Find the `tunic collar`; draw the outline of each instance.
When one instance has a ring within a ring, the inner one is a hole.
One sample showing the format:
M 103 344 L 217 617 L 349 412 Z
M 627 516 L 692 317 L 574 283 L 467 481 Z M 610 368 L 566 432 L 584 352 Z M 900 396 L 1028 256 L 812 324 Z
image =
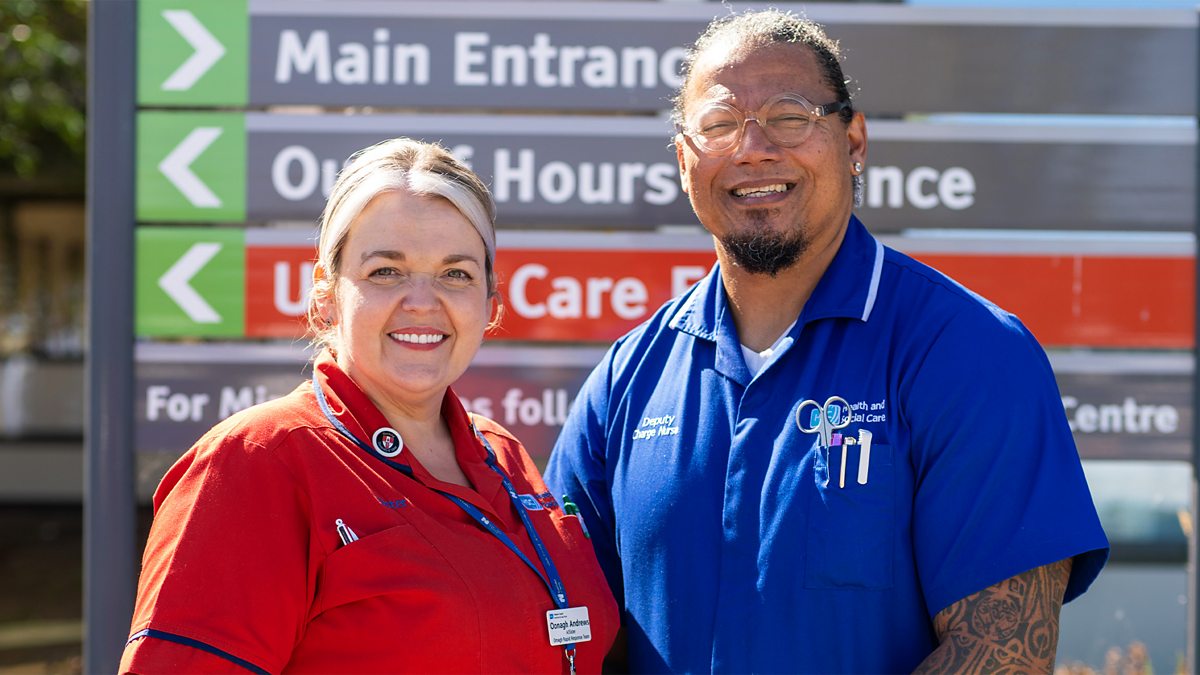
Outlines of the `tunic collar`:
M 502 521 L 508 523 L 507 509 L 502 506 L 509 500 L 498 477 L 486 464 L 486 451 L 476 436 L 469 416 L 458 396 L 448 387 L 441 406 L 441 414 L 449 428 L 460 467 L 473 484 L 476 490 L 439 481 L 430 474 L 411 453 L 405 452 L 393 460 L 413 468 L 413 477 L 428 486 L 452 493 L 471 502 L 495 515 L 506 514 Z M 316 359 L 314 365 L 316 380 L 322 387 L 332 412 L 349 431 L 365 443 L 370 444 L 374 433 L 378 428 L 390 426 L 388 420 L 363 391 L 337 364 L 331 352 L 325 349 Z
M 797 339 L 806 324 L 820 319 L 843 318 L 865 322 L 869 319 L 877 299 L 885 248 L 866 229 L 856 216 L 851 215 L 841 246 L 803 308 L 789 334 L 790 341 Z M 731 310 L 720 275 L 720 262 L 687 293 L 668 323 L 669 327 L 716 344 L 715 369 L 746 387 L 754 377 L 745 364 Z
M 847 318 L 868 321 L 877 298 L 885 248 L 866 229 L 856 216 L 852 215 L 840 248 L 800 313 L 794 332 L 810 321 L 828 318 Z M 733 324 L 720 275 L 720 264 L 717 263 L 705 278 L 693 287 L 670 320 L 668 326 L 702 339 L 713 341 L 727 337 L 736 338 L 736 333 L 730 333 L 722 327 Z

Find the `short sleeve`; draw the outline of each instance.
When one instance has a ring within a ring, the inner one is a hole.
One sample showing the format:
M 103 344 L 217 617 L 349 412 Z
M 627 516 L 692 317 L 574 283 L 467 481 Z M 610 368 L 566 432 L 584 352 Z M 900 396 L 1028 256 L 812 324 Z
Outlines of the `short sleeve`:
M 545 474 L 545 480 L 550 490 L 561 499 L 568 498 L 576 505 L 589 533 L 598 560 L 618 603 L 623 597 L 623 578 L 615 541 L 615 519 L 611 494 L 611 470 L 607 462 L 607 447 L 608 411 L 613 353 L 611 349 L 585 381 L 573 405 L 551 454 Z
M 155 495 L 155 515 L 144 555 L 131 634 L 121 672 L 154 672 L 183 658 L 180 647 L 205 652 L 189 657 L 188 670 L 281 672 L 303 632 L 312 595 L 308 561 L 309 549 L 308 506 L 285 464 L 269 449 L 235 436 L 219 436 L 211 433 L 170 469 Z
M 1040 346 L 1015 317 L 996 310 L 954 316 L 937 336 L 916 369 L 901 385 L 900 397 L 904 417 L 910 427 L 915 478 L 913 537 L 918 570 L 931 616 L 964 597 L 1033 568 L 1076 555 L 1066 599 L 1080 595 L 1095 578 L 1107 557 L 1108 543 L 1100 525 L 1049 362 Z

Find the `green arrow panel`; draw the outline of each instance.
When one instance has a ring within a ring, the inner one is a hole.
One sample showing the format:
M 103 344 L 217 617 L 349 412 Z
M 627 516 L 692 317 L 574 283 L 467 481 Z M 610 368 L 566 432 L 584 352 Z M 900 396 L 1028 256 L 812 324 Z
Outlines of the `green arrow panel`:
M 193 337 L 242 337 L 244 333 L 245 275 L 245 232 L 239 229 L 181 227 L 140 227 L 136 233 L 135 311 L 135 333 L 140 337 L 184 336 Z
M 244 106 L 248 98 L 248 63 L 249 21 L 248 0 L 138 0 L 138 102 L 142 105 L 187 106 Z
M 239 222 L 245 221 L 246 179 L 246 136 L 244 115 L 240 113 L 193 113 L 157 111 L 139 113 L 137 124 L 137 169 L 136 202 L 137 220 L 142 221 Z

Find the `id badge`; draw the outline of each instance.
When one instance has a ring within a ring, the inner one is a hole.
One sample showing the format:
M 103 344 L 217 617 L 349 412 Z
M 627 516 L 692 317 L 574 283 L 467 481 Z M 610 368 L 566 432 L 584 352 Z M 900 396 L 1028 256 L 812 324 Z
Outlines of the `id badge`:
M 586 606 L 550 610 L 546 613 L 549 636 L 550 646 L 561 646 L 566 644 L 586 642 L 592 639 L 588 610 Z

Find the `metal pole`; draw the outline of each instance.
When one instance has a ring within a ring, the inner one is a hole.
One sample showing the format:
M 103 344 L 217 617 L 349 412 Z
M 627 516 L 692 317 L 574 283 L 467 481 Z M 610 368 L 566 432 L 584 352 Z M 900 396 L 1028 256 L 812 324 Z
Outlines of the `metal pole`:
M 89 4 L 87 203 L 88 282 L 87 321 L 89 336 L 86 371 L 87 414 L 84 461 L 84 673 L 116 672 L 128 632 L 134 600 L 136 511 L 133 460 L 133 326 L 135 94 L 136 72 L 135 24 L 137 3 L 129 0 L 92 0 Z
M 1192 467 L 1190 521 L 1188 552 L 1188 601 L 1187 654 L 1187 671 L 1194 674 L 1199 673 L 1197 647 L 1200 642 L 1200 573 L 1200 524 L 1200 429 L 1196 428 L 1200 420 L 1200 273 L 1196 273 L 1195 298 L 1196 321 L 1193 334 L 1192 423 Z M 1200 36 L 1197 42 L 1197 59 L 1194 63 L 1195 70 L 1192 77 L 1197 81 L 1196 127 L 1200 133 Z M 1196 239 L 1193 248 L 1194 261 L 1200 257 L 1197 247 L 1200 243 L 1200 196 L 1194 206 L 1193 226 Z M 1193 195 L 1200 194 L 1200 144 L 1194 148 L 1196 190 Z

